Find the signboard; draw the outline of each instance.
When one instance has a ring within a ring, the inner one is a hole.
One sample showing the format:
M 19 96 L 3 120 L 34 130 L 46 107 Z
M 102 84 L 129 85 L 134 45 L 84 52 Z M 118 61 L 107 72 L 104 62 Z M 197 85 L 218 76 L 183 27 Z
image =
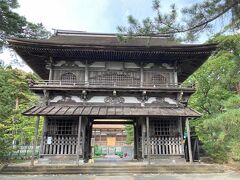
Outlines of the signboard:
M 52 137 L 48 137 L 47 140 L 47 144 L 52 144 Z

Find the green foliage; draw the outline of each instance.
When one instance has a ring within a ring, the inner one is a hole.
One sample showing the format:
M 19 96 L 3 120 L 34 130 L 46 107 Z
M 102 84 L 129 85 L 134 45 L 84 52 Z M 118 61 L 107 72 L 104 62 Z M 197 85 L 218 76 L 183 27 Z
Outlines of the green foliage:
M 125 130 L 127 134 L 126 143 L 127 144 L 132 144 L 134 139 L 134 130 L 133 125 L 125 125 Z
M 214 159 L 219 162 L 225 162 L 231 159 L 238 160 L 240 160 L 240 149 L 235 147 L 239 147 L 240 145 L 239 139 L 240 135 L 239 126 L 240 128 L 240 110 L 238 109 L 233 109 L 224 113 L 204 119 L 198 121 L 198 125 L 196 127 L 196 131 L 201 142 L 202 140 L 203 144 L 203 147 L 210 156 Z
M 234 35 L 230 36 L 219 36 L 210 41 L 213 43 L 219 43 L 219 48 L 217 52 L 207 60 L 207 62 L 194 73 L 186 82 L 194 82 L 197 86 L 197 92 L 189 99 L 189 105 L 194 108 L 203 113 L 204 117 L 191 123 L 192 127 L 195 127 L 195 130 L 200 140 L 203 144 L 204 149 L 208 155 L 218 162 L 225 162 L 231 160 L 231 159 L 240 161 L 240 133 L 239 129 L 240 125 L 240 92 L 238 88 L 240 80 L 240 57 L 239 59 L 240 51 L 240 35 Z
M 40 39 L 49 37 L 50 33 L 45 29 L 41 23 L 37 24 L 32 23 L 27 21 L 25 17 L 20 15 L 13 11 L 15 9 L 19 7 L 17 0 L 1 0 L 0 3 L 0 46 L 6 43 L 6 38 L 14 36 L 15 37 L 27 38 L 36 39 Z
M 29 73 L 25 73 L 25 72 L 17 69 L 13 69 L 10 67 L 0 67 L 0 157 L 7 153 L 9 153 L 12 149 L 12 143 L 17 141 L 17 144 L 31 144 L 33 138 L 34 132 L 35 122 L 34 118 L 22 116 L 21 113 L 38 100 L 36 96 L 28 89 L 27 79 L 31 78 L 35 79 L 36 78 L 33 74 Z
M 151 36 L 161 34 L 169 34 L 173 38 L 177 38 L 188 41 L 193 41 L 199 38 L 200 34 L 201 36 L 203 32 L 210 32 L 210 34 L 221 34 L 230 30 L 237 30 L 240 26 L 240 0 L 208 0 L 202 1 L 195 3 L 191 6 L 183 9 L 179 12 L 174 4 L 171 5 L 167 13 L 162 13 L 162 3 L 158 0 L 153 0 L 153 5 L 152 7 L 155 14 L 153 18 L 148 17 L 142 20 L 142 22 L 139 21 L 132 16 L 128 16 L 128 27 L 120 26 L 117 28 L 120 34 L 127 33 L 129 37 L 144 35 Z M 124 36 L 120 36 L 120 41 Z M 178 18 L 180 15 L 182 18 Z

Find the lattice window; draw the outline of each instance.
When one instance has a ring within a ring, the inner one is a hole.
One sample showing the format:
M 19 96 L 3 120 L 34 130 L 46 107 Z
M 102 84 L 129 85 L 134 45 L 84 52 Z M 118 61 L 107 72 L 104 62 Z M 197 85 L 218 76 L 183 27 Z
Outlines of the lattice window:
M 129 71 L 129 73 L 123 72 L 119 72 L 121 71 L 115 72 L 117 71 L 113 72 L 112 71 L 110 72 L 106 72 L 103 74 L 96 77 L 91 78 L 92 83 L 93 82 L 95 81 L 100 82 L 105 84 L 109 84 L 124 85 L 128 85 L 135 84 L 140 80 L 135 79 Z
M 166 84 L 167 82 L 167 78 L 162 74 L 155 74 L 157 75 L 153 75 L 152 78 L 152 83 L 154 84 L 158 84 L 156 85 L 161 84 Z
M 59 119 L 57 120 L 53 119 L 55 120 L 50 120 L 48 121 L 48 125 L 47 130 L 48 128 L 48 134 L 51 135 L 77 135 L 77 133 L 78 121 L 74 120 L 71 120 L 67 119 L 69 120 Z
M 76 82 L 76 77 L 73 73 L 67 72 L 68 73 L 64 73 L 61 77 L 61 81 L 67 83 L 72 83 Z
M 172 119 L 163 119 L 159 120 L 152 120 L 151 125 L 151 129 L 152 129 L 154 134 L 152 135 L 157 136 L 178 136 L 178 132 L 177 121 Z

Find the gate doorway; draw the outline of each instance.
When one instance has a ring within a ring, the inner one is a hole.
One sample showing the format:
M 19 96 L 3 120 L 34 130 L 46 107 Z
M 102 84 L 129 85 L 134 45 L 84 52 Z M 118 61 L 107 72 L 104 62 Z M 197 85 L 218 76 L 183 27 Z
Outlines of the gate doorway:
M 92 126 L 91 141 L 90 146 L 91 144 L 91 155 L 95 162 L 109 162 L 130 161 L 134 159 L 136 155 L 135 156 L 136 141 L 135 143 L 136 138 L 133 136 L 137 133 L 135 133 L 134 124 L 137 123 L 133 120 L 117 119 L 95 119 L 93 122 Z

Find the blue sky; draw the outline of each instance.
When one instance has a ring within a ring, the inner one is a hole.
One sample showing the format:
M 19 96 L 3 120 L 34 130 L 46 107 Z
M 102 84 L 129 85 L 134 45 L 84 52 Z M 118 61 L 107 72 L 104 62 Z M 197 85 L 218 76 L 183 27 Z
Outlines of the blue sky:
M 37 23 L 37 22 L 41 22 L 50 30 L 53 28 L 58 29 L 75 30 L 79 30 L 93 32 L 116 32 L 116 27 L 119 25 L 127 25 L 127 16 L 131 14 L 138 19 L 142 19 L 148 16 L 153 16 L 152 5 L 152 0 L 19 0 L 20 8 L 16 11 L 20 14 L 25 16 L 29 21 Z M 162 0 L 162 6 L 164 11 L 166 12 L 170 4 L 175 3 L 179 9 L 186 6 L 198 1 L 200 0 Z
M 116 28 L 120 25 L 127 25 L 127 16 L 132 15 L 136 18 L 140 20 L 144 18 L 153 16 L 152 5 L 152 0 L 18 0 L 20 7 L 14 11 L 26 17 L 28 21 L 36 23 L 42 23 L 49 30 L 55 29 L 74 30 L 78 30 L 92 32 L 96 32 L 113 33 L 117 32 Z M 178 9 L 191 5 L 202 0 L 161 0 L 162 8 L 162 12 L 167 12 L 169 7 L 173 3 L 175 3 Z M 7 65 L 10 61 L 11 57 L 8 51 L 5 50 L 3 54 L 0 54 L 0 59 L 3 59 Z M 23 69 L 27 71 L 31 71 L 28 67 L 24 66 Z

